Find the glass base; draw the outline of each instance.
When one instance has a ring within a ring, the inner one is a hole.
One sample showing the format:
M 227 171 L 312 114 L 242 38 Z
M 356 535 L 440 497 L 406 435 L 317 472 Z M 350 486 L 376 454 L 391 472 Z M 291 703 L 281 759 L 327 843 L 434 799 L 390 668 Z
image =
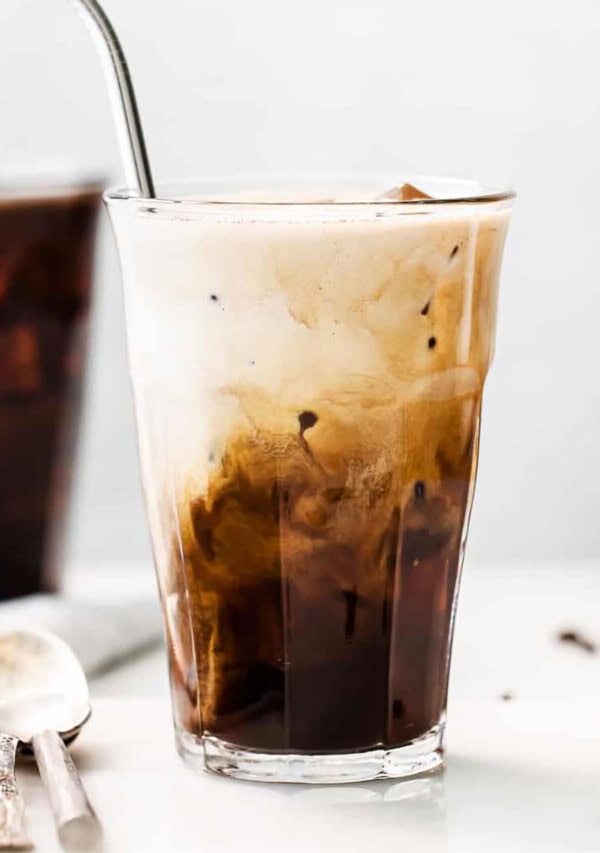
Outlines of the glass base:
M 181 730 L 175 732 L 178 751 L 187 765 L 197 770 L 207 769 L 212 772 L 242 780 L 252 781 L 324 784 L 366 781 L 376 779 L 393 779 L 410 777 L 433 771 L 443 764 L 443 739 L 444 725 L 440 724 L 421 737 L 401 747 L 346 753 L 322 754 L 267 753 L 238 747 L 213 736 L 198 737 Z

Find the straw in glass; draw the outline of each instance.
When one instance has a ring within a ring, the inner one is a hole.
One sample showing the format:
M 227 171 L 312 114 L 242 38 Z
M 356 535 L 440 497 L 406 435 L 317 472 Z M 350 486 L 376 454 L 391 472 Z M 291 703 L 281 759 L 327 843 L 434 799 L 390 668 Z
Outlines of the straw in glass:
M 155 198 L 155 191 L 142 126 L 130 72 L 120 42 L 110 21 L 97 0 L 72 0 L 75 5 L 90 25 L 94 37 L 99 46 L 109 60 L 109 81 L 114 85 L 110 86 L 118 95 L 112 100 L 128 176 L 135 184 L 142 198 Z

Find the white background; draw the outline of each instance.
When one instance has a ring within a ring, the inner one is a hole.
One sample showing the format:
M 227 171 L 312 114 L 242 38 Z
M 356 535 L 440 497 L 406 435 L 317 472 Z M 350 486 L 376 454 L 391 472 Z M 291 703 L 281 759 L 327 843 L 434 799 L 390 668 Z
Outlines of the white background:
M 598 269 L 600 166 L 600 3 L 596 0 L 508 0 L 493 4 L 470 0 L 418 3 L 405 0 L 106 0 L 105 6 L 121 36 L 132 66 L 156 176 L 161 180 L 255 173 L 310 174 L 405 171 L 507 180 L 519 191 L 503 272 L 496 361 L 488 381 L 480 472 L 469 551 L 471 560 L 584 558 L 600 555 L 600 380 L 600 285 Z M 53 168 L 74 163 L 121 183 L 123 178 L 101 67 L 88 33 L 66 0 L 0 0 L 0 177 L 18 168 Z M 149 552 L 140 496 L 126 362 L 119 271 L 111 236 L 104 222 L 100 245 L 92 361 L 69 553 L 74 560 L 144 560 Z

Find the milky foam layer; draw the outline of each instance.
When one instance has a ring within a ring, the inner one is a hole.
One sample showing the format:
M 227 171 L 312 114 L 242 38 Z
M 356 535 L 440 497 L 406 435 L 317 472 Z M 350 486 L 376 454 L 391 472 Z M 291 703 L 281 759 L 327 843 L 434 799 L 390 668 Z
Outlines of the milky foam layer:
M 152 410 L 151 418 L 158 418 L 178 468 L 203 469 L 210 455 L 217 457 L 236 423 L 283 433 L 296 429 L 297 413 L 327 399 L 331 405 L 385 407 L 411 399 L 443 398 L 479 389 L 491 358 L 499 265 L 507 223 L 506 212 L 481 213 L 475 210 L 468 215 L 404 216 L 324 223 L 178 221 L 149 215 L 117 222 L 124 262 L 132 370 L 139 404 Z

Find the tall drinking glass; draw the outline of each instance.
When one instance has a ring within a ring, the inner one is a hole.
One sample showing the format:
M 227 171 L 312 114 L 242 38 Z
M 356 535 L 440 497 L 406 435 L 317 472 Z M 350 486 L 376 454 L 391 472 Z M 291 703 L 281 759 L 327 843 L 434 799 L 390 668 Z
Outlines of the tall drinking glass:
M 98 182 L 78 180 L 66 177 L 44 180 L 32 178 L 9 183 L 0 179 L 0 600 L 59 588 L 66 517 L 75 458 L 86 360 L 88 319 L 92 287 L 92 260 L 102 188 Z
M 475 478 L 482 391 L 493 350 L 498 278 L 513 195 L 466 182 L 418 178 L 389 192 L 392 182 L 369 180 L 288 188 L 221 184 L 144 201 L 124 191 L 107 195 L 123 267 L 130 355 L 144 486 L 168 641 L 176 736 L 179 750 L 187 762 L 242 779 L 326 782 L 412 775 L 441 764 L 450 653 L 457 590 Z

